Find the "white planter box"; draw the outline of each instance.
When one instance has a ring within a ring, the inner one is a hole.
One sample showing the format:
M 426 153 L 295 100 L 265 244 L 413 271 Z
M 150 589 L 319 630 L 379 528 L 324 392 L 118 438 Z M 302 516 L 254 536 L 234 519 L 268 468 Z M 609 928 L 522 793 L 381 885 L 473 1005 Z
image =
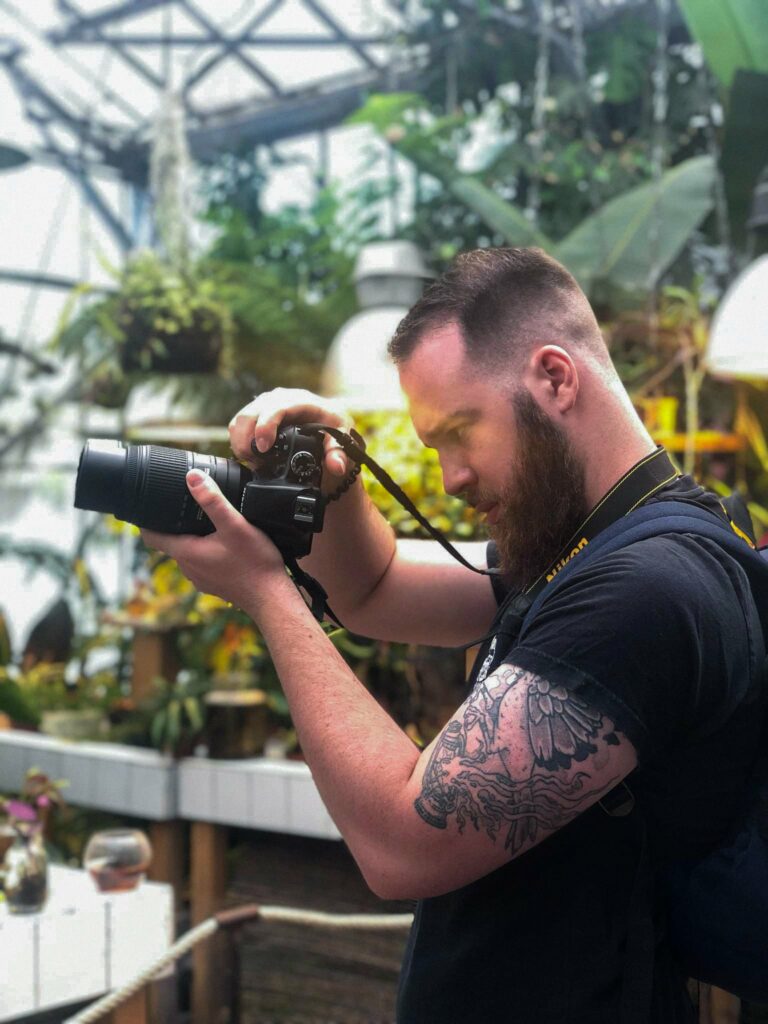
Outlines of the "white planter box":
M 0 961 L 3 965 L 3 983 L 0 987 L 0 1021 L 17 1021 L 22 1015 L 98 996 L 109 989 L 124 984 L 166 951 L 173 940 L 173 891 L 171 885 L 143 882 L 135 891 L 101 895 L 86 872 L 52 865 L 49 870 L 50 897 L 46 905 L 38 915 L 12 916 L 4 905 L 0 906 Z
M 67 802 L 92 808 L 156 820 L 168 820 L 176 817 L 176 762 L 171 758 L 156 752 L 119 744 L 92 742 L 77 743 L 18 730 L 0 731 L 0 791 L 18 791 L 28 768 L 38 767 L 54 780 L 65 779 L 70 783 L 63 793 Z
M 329 839 L 339 839 L 340 835 L 321 799 L 307 765 L 303 763 L 262 758 L 226 761 L 191 757 L 179 763 L 179 816 L 185 819 Z

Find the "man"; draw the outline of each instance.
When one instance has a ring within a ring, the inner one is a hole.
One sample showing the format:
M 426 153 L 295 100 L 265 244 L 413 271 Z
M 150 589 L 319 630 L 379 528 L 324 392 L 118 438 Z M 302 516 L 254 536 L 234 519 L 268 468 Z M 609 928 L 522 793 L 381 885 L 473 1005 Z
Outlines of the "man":
M 221 595 L 250 613 L 269 645 L 318 789 L 372 889 L 382 897 L 420 900 L 402 974 L 398 1019 L 403 1023 L 508 1021 L 523 1024 L 614 1024 L 618 1021 L 689 1022 L 694 1011 L 661 930 L 648 931 L 653 896 L 648 876 L 668 859 L 698 855 L 718 840 L 727 828 L 754 753 L 758 671 L 748 655 L 760 632 L 749 588 L 736 564 L 707 540 L 684 534 L 653 538 L 579 565 L 517 638 L 493 620 L 506 594 L 530 590 L 579 553 L 609 507 L 614 518 L 638 503 L 663 497 L 699 503 L 722 515 L 718 501 L 671 468 L 640 422 L 614 370 L 589 304 L 568 271 L 537 249 L 480 250 L 461 257 L 404 318 L 390 346 L 417 432 L 439 454 L 446 492 L 462 496 L 485 515 L 491 537 L 487 560 L 503 568 L 503 584 L 443 559 L 415 561 L 368 501 L 359 482 L 328 509 L 327 524 L 304 566 L 326 586 L 331 604 L 353 631 L 378 638 L 447 646 L 462 645 L 495 630 L 473 674 L 469 696 L 426 750 L 420 753 L 358 682 L 310 615 L 270 540 L 243 520 L 204 476 L 190 472 L 189 488 L 218 528 L 209 538 L 144 536 L 173 556 L 199 589 Z M 281 421 L 345 424 L 325 399 L 278 388 L 245 407 L 229 424 L 233 451 L 244 460 L 271 447 Z M 349 470 L 345 455 L 328 441 L 325 479 L 332 489 Z M 642 479 L 647 483 L 625 508 L 614 507 Z

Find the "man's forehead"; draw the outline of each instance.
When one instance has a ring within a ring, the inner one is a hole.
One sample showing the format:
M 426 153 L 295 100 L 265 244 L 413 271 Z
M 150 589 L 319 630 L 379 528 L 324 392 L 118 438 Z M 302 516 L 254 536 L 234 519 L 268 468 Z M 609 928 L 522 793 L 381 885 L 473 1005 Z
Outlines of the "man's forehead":
M 398 365 L 402 388 L 411 399 L 425 397 L 434 392 L 438 393 L 452 387 L 458 387 L 473 376 L 460 329 L 455 325 L 448 326 L 426 332 L 409 356 Z

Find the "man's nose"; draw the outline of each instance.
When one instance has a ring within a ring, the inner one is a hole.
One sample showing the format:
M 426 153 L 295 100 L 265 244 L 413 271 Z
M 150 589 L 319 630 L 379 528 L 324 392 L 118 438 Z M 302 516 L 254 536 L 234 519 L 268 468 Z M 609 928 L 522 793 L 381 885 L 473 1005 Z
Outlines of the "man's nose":
M 476 478 L 474 473 L 471 468 L 460 464 L 442 462 L 441 466 L 443 478 L 443 485 L 446 493 L 454 496 L 458 496 L 469 490 L 476 482 Z

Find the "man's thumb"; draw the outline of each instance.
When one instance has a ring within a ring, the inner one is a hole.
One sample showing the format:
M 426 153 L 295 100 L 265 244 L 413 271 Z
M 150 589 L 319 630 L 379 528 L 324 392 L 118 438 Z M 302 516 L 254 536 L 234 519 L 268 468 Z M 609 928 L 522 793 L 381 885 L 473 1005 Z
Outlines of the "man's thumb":
M 192 469 L 186 474 L 186 479 L 190 492 L 196 501 L 201 506 L 217 528 L 221 527 L 229 514 L 232 510 L 232 506 L 226 500 L 214 479 L 200 469 Z

